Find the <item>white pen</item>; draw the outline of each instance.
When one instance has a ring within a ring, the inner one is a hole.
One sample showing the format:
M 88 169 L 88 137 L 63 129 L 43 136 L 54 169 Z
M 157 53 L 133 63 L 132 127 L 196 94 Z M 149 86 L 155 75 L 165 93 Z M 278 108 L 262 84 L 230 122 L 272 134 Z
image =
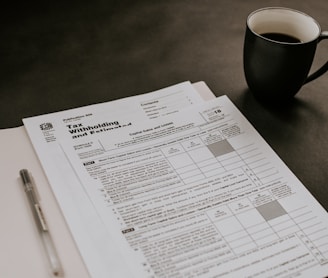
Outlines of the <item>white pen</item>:
M 24 187 L 31 209 L 43 244 L 48 257 L 48 259 L 53 275 L 58 277 L 63 275 L 61 264 L 51 237 L 48 228 L 43 214 L 34 190 L 30 176 L 28 170 L 23 169 L 19 172 L 23 181 Z

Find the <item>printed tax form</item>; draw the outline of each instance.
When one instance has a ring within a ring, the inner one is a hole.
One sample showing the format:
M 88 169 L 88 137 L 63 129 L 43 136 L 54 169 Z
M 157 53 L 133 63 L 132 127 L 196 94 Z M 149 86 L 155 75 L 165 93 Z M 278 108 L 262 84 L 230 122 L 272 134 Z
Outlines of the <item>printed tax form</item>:
M 225 95 L 213 100 L 186 108 L 173 115 L 130 125 L 107 134 L 102 132 L 97 135 L 61 142 L 63 149 L 80 179 L 82 186 L 107 229 L 108 237 L 116 243 L 125 265 L 130 267 L 130 277 L 310 277 L 324 277 L 328 272 L 328 215 L 235 107 Z

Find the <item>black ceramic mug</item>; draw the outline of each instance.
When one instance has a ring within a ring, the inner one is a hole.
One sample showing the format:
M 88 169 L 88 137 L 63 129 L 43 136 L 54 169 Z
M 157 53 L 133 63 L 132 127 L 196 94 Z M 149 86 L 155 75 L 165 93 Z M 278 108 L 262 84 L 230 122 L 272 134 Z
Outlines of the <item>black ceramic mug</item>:
M 244 71 L 246 80 L 250 90 L 258 99 L 271 102 L 277 102 L 289 100 L 297 93 L 304 84 L 317 78 L 328 70 L 328 61 L 319 70 L 308 76 L 313 60 L 318 42 L 328 38 L 328 32 L 322 32 L 319 24 L 311 17 L 299 11 L 280 7 L 268 7 L 252 12 L 248 17 L 244 45 Z

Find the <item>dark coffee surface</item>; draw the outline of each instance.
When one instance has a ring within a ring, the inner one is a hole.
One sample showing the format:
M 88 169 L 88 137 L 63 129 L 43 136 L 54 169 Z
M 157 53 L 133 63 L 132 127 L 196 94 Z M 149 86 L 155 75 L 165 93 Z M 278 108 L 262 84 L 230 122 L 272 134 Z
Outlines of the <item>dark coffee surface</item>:
M 300 43 L 301 41 L 301 40 L 295 37 L 288 35 L 280 33 L 264 33 L 260 35 L 265 38 L 279 42 L 288 43 Z
M 281 6 L 281 1 L 275 0 L 262 1 L 258 0 L 243 1 L 217 0 L 200 1 L 196 0 L 136 1 L 100 1 L 7 1 L 1 8 L 2 14 L 0 21 L 0 128 L 8 128 L 22 125 L 21 118 L 117 99 L 151 91 L 187 80 L 194 82 L 204 80 L 217 96 L 225 94 L 231 99 L 288 166 L 318 200 L 328 209 L 328 92 L 328 74 L 304 86 L 291 104 L 268 107 L 258 102 L 248 90 L 243 72 L 243 44 L 247 16 L 254 10 L 268 6 Z M 308 1 L 288 0 L 283 2 L 284 6 L 303 11 L 316 19 L 324 30 L 328 30 L 328 6 L 326 0 Z M 323 40 L 318 46 L 313 71 L 327 60 L 328 42 Z

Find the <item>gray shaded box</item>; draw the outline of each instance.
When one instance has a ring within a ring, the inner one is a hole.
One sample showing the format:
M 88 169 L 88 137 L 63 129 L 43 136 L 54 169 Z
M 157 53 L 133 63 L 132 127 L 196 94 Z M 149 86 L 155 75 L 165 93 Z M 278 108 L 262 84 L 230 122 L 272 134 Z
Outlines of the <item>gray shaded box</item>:
M 271 202 L 257 207 L 257 209 L 266 221 L 268 221 L 283 215 L 287 214 L 287 213 L 283 207 L 282 207 L 278 201 L 273 201 Z
M 208 148 L 215 157 L 229 153 L 235 151 L 228 141 L 227 140 L 223 140 L 214 143 L 207 146 Z

